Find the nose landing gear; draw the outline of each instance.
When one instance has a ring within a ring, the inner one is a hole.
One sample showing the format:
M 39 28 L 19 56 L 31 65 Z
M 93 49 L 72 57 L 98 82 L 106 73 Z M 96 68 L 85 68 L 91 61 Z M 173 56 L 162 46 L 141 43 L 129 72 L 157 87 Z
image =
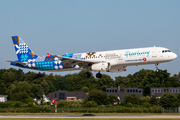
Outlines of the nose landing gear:
M 158 63 L 154 65 L 156 66 L 156 72 L 159 72 L 158 65 L 160 64 Z

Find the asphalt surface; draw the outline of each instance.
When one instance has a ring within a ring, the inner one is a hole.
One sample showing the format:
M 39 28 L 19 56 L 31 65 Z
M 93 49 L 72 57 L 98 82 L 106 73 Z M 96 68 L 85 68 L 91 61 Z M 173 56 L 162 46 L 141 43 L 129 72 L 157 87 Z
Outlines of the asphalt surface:
M 88 115 L 84 114 L 86 115 L 0 115 L 0 118 L 180 118 L 180 115 L 100 115 L 86 114 Z

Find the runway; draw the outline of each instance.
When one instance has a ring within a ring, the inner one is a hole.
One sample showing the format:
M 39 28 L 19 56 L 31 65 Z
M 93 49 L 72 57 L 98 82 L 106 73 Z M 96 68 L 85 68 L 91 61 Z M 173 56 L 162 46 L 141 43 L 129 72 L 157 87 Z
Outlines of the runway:
M 94 115 L 92 114 L 88 115 L 84 114 L 86 115 L 0 115 L 0 119 L 3 118 L 172 118 L 170 119 L 175 118 L 180 118 L 180 115 Z

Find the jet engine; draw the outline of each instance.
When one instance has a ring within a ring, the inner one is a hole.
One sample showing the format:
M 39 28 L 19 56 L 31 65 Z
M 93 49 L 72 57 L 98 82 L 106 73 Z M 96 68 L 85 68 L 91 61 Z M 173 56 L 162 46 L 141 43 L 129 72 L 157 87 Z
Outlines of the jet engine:
M 97 63 L 90 66 L 90 70 L 95 71 L 108 71 L 110 68 L 110 63 L 106 62 L 102 62 L 104 63 Z
M 127 66 L 123 66 L 119 67 L 110 67 L 112 68 L 108 71 L 111 72 L 123 72 L 127 70 Z

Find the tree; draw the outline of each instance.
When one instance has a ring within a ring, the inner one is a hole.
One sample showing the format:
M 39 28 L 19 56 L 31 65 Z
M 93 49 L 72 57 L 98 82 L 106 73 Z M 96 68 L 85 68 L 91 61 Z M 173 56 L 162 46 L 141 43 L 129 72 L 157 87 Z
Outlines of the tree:
M 16 80 L 19 81 L 24 81 L 24 73 L 22 69 L 19 69 L 14 72 L 14 73 L 18 79 Z
M 106 98 L 106 104 L 112 104 L 112 106 L 115 102 L 119 103 L 119 100 L 117 96 L 112 94 L 110 95 Z
M 60 100 L 57 105 L 57 107 L 67 107 L 68 105 L 67 101 L 63 100 Z
M 87 87 L 82 87 L 81 91 L 86 92 L 90 91 L 89 90 L 89 88 Z
M 6 87 L 10 86 L 10 84 L 12 84 L 17 78 L 14 73 L 10 71 L 10 72 L 7 71 L 3 73 L 5 74 L 2 75 L 2 79 L 5 83 Z
M 1 79 L 0 80 L 0 95 L 6 95 L 6 92 L 7 88 L 5 84 L 3 83 Z
M 10 100 L 15 101 L 20 101 L 25 103 L 29 101 L 25 100 L 29 98 L 29 97 L 33 98 L 34 96 L 34 95 L 31 91 L 31 86 L 28 82 L 24 81 L 25 82 L 18 82 L 12 85 L 10 91 Z
M 55 78 L 54 82 L 53 83 L 54 87 L 56 91 L 61 89 L 62 90 L 72 91 L 72 84 L 69 80 L 68 82 L 67 76 L 65 77 L 60 76 L 56 75 Z
M 29 83 L 33 81 L 36 77 L 36 73 L 32 72 L 29 71 L 29 72 L 25 74 L 25 81 L 29 82 Z
M 152 106 L 150 103 L 151 98 L 148 96 L 140 98 L 140 104 L 144 106 L 144 107 L 148 107 Z
M 35 97 L 38 101 L 39 100 L 42 98 L 43 94 L 43 90 L 41 85 L 39 85 L 33 84 L 31 87 L 31 91 L 34 95 L 34 99 Z
M 92 75 L 88 78 L 85 78 L 84 73 L 88 71 L 86 71 L 82 70 L 82 71 L 77 74 L 77 73 L 74 74 L 68 77 L 67 76 L 67 80 L 71 83 L 72 87 L 71 86 L 73 92 L 74 91 L 80 91 L 82 88 L 83 87 L 85 86 L 89 88 L 89 90 L 93 90 L 97 88 L 97 84 L 98 84 L 96 79 L 94 77 L 91 72 L 88 72 Z
M 141 104 L 144 103 L 150 103 L 151 98 L 148 96 L 140 98 L 140 102 Z
M 125 95 L 123 102 L 124 105 L 125 103 L 125 105 L 129 103 L 133 104 L 134 105 L 138 105 L 139 103 L 139 99 L 135 94 L 131 94 L 129 95 Z
M 177 102 L 177 99 L 175 95 L 171 93 L 167 92 L 163 94 L 160 99 L 159 104 L 163 107 L 175 107 L 175 102 Z
M 150 98 L 150 104 L 154 105 L 158 105 L 159 103 L 159 98 L 155 98 L 157 97 L 154 95 Z
M 76 73 L 72 75 L 73 76 L 68 77 L 68 81 L 72 83 L 72 90 L 76 91 L 74 90 L 78 91 L 81 90 L 82 86 L 84 83 L 85 82 L 82 83 L 83 78 Z
M 109 87 L 113 87 L 114 83 L 113 79 L 108 75 L 102 74 L 102 78 L 99 78 L 98 81 L 98 89 L 101 90 L 106 91 L 106 88 Z
M 5 69 L 0 69 L 0 79 L 2 79 L 2 75 L 4 74 L 4 72 L 8 71 Z
M 103 91 L 99 90 L 91 90 L 93 91 L 89 92 L 85 100 L 85 103 L 89 101 L 94 101 L 95 102 L 99 105 L 103 105 L 104 104 L 107 97 L 107 93 Z
M 96 102 L 92 101 L 88 101 L 82 105 L 85 107 L 97 107 L 98 105 Z
M 175 97 L 177 97 L 177 101 L 180 102 L 180 93 Z
M 44 91 L 44 93 L 48 93 L 49 87 L 48 83 L 44 80 L 43 81 L 41 84 L 42 88 Z

